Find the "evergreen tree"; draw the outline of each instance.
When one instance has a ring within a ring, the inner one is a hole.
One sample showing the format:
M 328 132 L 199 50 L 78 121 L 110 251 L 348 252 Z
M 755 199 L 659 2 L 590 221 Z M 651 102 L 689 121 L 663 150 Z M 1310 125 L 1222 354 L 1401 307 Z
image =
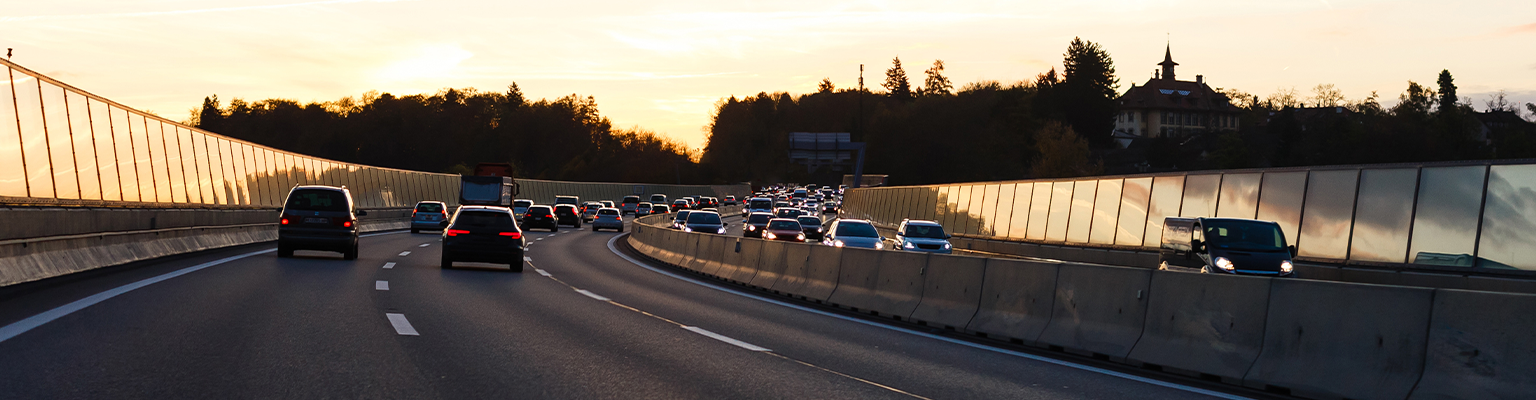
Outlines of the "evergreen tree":
M 887 91 L 887 96 L 893 99 L 900 100 L 911 100 L 913 95 L 908 78 L 904 70 L 898 57 L 893 58 L 893 66 L 886 73 L 886 79 L 882 85 Z
M 1112 142 L 1110 135 L 1118 107 L 1115 102 L 1118 92 L 1118 80 L 1111 56 L 1098 44 L 1075 37 L 1064 54 L 1061 105 L 1061 111 L 1076 132 L 1087 137 L 1091 145 L 1107 148 Z
M 834 92 L 835 86 L 830 80 L 830 78 L 824 78 L 818 85 L 817 93 L 830 93 Z
M 222 132 L 224 128 L 223 122 L 224 116 L 220 108 L 220 104 L 217 94 L 205 98 L 199 111 L 191 125 L 210 132 Z
M 923 95 L 934 96 L 947 96 L 953 94 L 953 85 L 949 79 L 942 75 L 944 68 L 944 64 L 942 60 L 936 60 L 931 68 L 925 71 L 926 77 L 924 85 L 921 91 Z
M 1442 70 L 1439 74 L 1437 80 L 1439 96 L 1438 109 L 1438 113 L 1445 114 L 1455 112 L 1458 99 L 1456 92 L 1457 87 L 1454 85 L 1452 75 L 1446 70 Z

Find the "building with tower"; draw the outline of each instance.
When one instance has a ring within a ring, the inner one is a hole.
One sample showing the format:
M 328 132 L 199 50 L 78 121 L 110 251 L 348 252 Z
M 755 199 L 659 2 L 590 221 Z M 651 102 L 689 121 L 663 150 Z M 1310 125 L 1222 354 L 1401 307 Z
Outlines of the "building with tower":
M 1116 100 L 1119 108 L 1113 136 L 1124 146 L 1136 138 L 1185 137 L 1204 133 L 1238 129 L 1240 110 L 1231 103 L 1229 98 L 1208 86 L 1201 75 L 1196 75 L 1194 82 L 1176 80 L 1175 68 L 1178 64 L 1171 59 L 1171 46 L 1165 50 L 1165 58 L 1160 64 L 1161 70 L 1145 83 L 1140 85 L 1134 84 Z

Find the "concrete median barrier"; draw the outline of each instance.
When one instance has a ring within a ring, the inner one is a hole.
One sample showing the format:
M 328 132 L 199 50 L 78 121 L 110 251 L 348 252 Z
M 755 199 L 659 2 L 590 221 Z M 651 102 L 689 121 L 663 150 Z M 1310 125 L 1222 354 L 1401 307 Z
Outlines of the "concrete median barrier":
M 174 228 L 149 231 L 75 235 L 52 238 L 42 241 L 6 241 L 12 243 L 0 244 L 0 286 L 25 283 L 85 271 L 178 254 L 276 240 L 277 232 L 275 224 L 262 224 L 251 226 L 237 226 L 194 228 Z
M 837 287 L 841 265 L 840 249 L 828 246 L 778 242 L 765 245 L 781 244 L 785 247 L 784 256 L 786 271 L 782 278 L 773 286 L 773 290 L 823 302 L 828 300 Z
M 1147 269 L 1077 264 L 1062 264 L 1059 268 L 1051 321 L 1039 338 L 1039 343 L 1061 347 L 1066 350 L 1087 355 L 1102 355 L 1114 360 L 1123 360 L 1130 352 L 1141 335 L 1147 311 L 1147 295 L 1152 271 Z
M 1536 395 L 1536 341 L 1530 337 L 1536 330 L 1536 320 L 1530 318 L 1531 311 L 1536 309 L 1536 295 L 1455 290 L 1437 290 L 1434 295 L 1423 376 L 1411 394 L 1410 399 L 1529 399 Z
M 933 326 L 951 329 L 965 329 L 978 310 L 982 290 L 987 258 L 949 255 L 931 255 L 922 273 L 923 285 L 921 301 L 910 317 L 911 320 Z
M 695 234 L 698 238 L 699 244 L 697 258 L 700 272 L 712 276 L 719 276 L 719 272 L 723 259 L 726 238 L 718 235 L 704 234 Z
M 724 250 L 725 257 L 719 273 L 722 278 L 745 284 L 750 284 L 759 272 L 758 266 L 762 250 L 762 241 L 758 240 L 742 238 L 727 238 L 726 245 Z
M 828 301 L 840 306 L 902 318 L 908 318 L 920 302 L 923 292 L 923 270 L 926 266 L 929 255 L 925 253 L 916 253 L 843 248 L 837 288 Z
M 1268 309 L 1271 278 L 1158 271 L 1152 273 L 1146 322 L 1141 337 L 1128 357 L 1131 361 L 1153 364 L 1191 375 L 1204 374 L 1214 375 L 1229 383 L 1239 384 L 1258 356 L 1263 345 L 1265 326 Z
M 1245 377 L 1244 384 L 1256 388 L 1284 388 L 1294 395 L 1317 398 L 1401 399 L 1407 396 L 1422 374 L 1434 289 L 1287 279 L 1277 279 L 1272 282 L 1263 349 L 1258 359 Z
M 786 273 L 790 266 L 786 257 L 786 247 L 781 243 L 770 242 L 759 240 L 742 238 L 744 252 L 749 242 L 755 248 L 757 259 L 746 261 L 753 264 L 756 272 L 749 285 L 761 288 L 773 290 Z M 805 259 L 801 257 L 799 269 L 803 272 Z
M 681 266 L 687 269 L 702 273 L 708 258 L 702 255 L 702 249 L 708 246 L 707 238 L 701 234 L 696 234 L 685 232 L 676 233 L 681 237 L 682 245 L 680 248 L 683 254 L 683 260 Z
M 663 239 L 660 246 L 663 250 L 666 258 L 662 260 L 669 264 L 685 268 L 688 255 L 686 251 L 687 245 L 687 240 L 692 239 L 682 232 L 663 228 L 659 228 Z
M 987 259 L 978 311 L 968 326 L 968 330 L 995 338 L 1034 345 L 1050 321 L 1055 297 L 1055 289 L 1059 263 L 1003 259 Z

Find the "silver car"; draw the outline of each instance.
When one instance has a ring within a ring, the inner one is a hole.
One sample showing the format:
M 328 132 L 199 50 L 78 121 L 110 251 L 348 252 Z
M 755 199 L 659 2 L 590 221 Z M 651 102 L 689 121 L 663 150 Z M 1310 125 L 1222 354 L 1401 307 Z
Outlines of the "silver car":
M 952 245 L 948 240 L 951 236 L 947 234 L 939 223 L 933 221 L 919 220 L 904 220 L 898 229 L 892 245 L 893 249 L 909 251 L 948 254 L 952 252 Z
M 825 245 L 839 247 L 866 248 L 880 250 L 885 249 L 884 240 L 872 224 L 865 220 L 845 219 L 838 219 L 825 229 L 825 236 L 821 242 Z
M 622 211 L 617 208 L 606 207 L 598 209 L 594 218 L 591 223 L 592 229 L 595 232 L 601 229 L 612 229 L 618 232 L 623 232 L 624 226 L 622 218 Z

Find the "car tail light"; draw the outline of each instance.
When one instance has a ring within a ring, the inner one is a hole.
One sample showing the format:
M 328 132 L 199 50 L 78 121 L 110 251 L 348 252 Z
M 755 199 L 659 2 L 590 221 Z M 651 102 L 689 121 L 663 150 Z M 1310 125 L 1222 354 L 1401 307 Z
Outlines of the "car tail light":
M 290 224 L 290 220 L 287 218 L 283 218 L 280 220 L 280 224 L 282 225 L 286 225 Z
M 342 226 L 345 227 L 349 228 L 353 226 L 354 225 L 353 221 L 347 220 L 342 223 Z
M 445 231 L 446 235 L 452 237 L 452 236 L 456 236 L 460 234 L 468 234 L 471 232 L 466 230 L 449 229 Z
M 615 218 L 617 219 L 615 220 L 622 221 L 622 216 L 619 216 Z
M 544 217 L 548 218 L 552 218 L 555 216 L 551 215 L 546 215 Z
M 508 237 L 512 239 L 521 239 L 522 237 L 521 233 L 519 232 L 502 232 L 498 235 Z

